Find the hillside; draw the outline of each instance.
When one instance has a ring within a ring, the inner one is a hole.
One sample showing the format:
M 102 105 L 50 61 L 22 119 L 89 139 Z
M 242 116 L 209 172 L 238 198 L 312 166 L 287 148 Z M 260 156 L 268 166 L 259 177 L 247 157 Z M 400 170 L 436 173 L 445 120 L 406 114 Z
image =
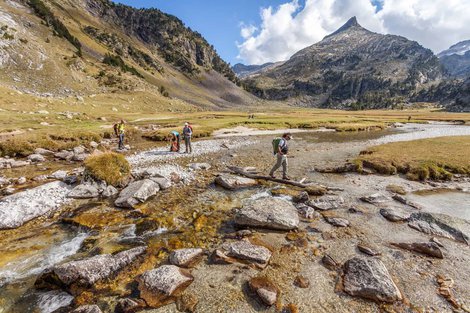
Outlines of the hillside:
M 313 107 L 330 107 L 346 109 L 381 108 L 399 106 L 408 101 L 415 93 L 441 82 L 444 76 L 438 58 L 429 50 L 422 47 L 418 43 L 399 36 L 374 33 L 360 26 L 355 18 L 351 18 L 348 22 L 336 31 L 319 42 L 298 52 L 282 65 L 267 70 L 257 75 L 250 76 L 243 81 L 247 88 L 258 96 L 266 99 L 285 100 L 297 105 Z
M 169 109 L 181 107 L 199 109 L 213 109 L 253 104 L 255 98 L 237 86 L 238 80 L 228 64 L 222 60 L 213 47 L 199 34 L 186 27 L 179 19 L 155 9 L 137 9 L 103 0 L 61 0 L 9 0 L 0 2 L 0 87 L 19 93 L 39 97 L 80 99 L 101 94 L 120 94 L 124 103 L 140 102 L 135 98 L 143 98 L 155 103 L 157 107 Z
M 271 63 L 273 62 L 269 62 L 261 65 L 247 65 L 239 63 L 235 64 L 232 68 L 232 69 L 238 78 L 242 79 L 250 76 L 259 74 L 265 71 L 269 70 L 282 64 L 283 64 L 283 62 L 279 62 Z

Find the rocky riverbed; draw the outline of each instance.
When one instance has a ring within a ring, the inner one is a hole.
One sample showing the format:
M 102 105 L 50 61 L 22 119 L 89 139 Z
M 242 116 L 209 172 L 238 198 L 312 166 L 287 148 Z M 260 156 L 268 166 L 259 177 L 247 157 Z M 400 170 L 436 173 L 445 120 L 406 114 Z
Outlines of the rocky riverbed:
M 251 180 L 227 173 L 227 166 L 252 167 L 266 174 L 274 160 L 271 154 L 271 136 L 202 141 L 195 146 L 200 152 L 191 156 L 168 154 L 162 149 L 148 151 L 129 157 L 135 172 L 149 172 L 170 180 L 172 185 L 155 193 L 153 197 L 124 209 L 115 206 L 116 198 L 71 200 L 56 191 L 51 195 L 68 200 L 52 201 L 45 215 L 43 202 L 37 202 L 46 191 L 35 188 L 0 200 L 16 212 L 15 202 L 29 212 L 26 201 L 37 215 L 0 232 L 0 312 L 134 312 L 140 310 L 153 312 L 469 312 L 470 306 L 470 238 L 470 223 L 460 206 L 456 214 L 446 214 L 416 197 L 424 190 L 451 190 L 460 194 L 465 204 L 469 196 L 470 180 L 464 176 L 449 182 L 425 183 L 409 181 L 397 176 L 319 173 L 314 169 L 341 165 L 367 147 L 378 142 L 413 139 L 424 136 L 470 134 L 470 129 L 460 126 L 411 125 L 399 130 L 352 134 L 324 133 L 299 133 L 291 143 L 290 174 L 296 180 L 323 186 L 324 196 L 310 190 L 261 180 Z

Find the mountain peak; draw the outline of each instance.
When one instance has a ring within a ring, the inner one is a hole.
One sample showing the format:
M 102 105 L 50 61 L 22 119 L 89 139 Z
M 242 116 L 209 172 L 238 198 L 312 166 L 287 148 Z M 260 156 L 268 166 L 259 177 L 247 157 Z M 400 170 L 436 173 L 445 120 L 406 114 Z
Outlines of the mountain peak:
M 356 16 L 353 16 L 342 26 L 334 32 L 329 35 L 325 36 L 324 40 L 325 39 L 340 33 L 345 31 L 351 28 L 356 27 L 362 28 L 362 27 L 357 21 L 357 20 Z

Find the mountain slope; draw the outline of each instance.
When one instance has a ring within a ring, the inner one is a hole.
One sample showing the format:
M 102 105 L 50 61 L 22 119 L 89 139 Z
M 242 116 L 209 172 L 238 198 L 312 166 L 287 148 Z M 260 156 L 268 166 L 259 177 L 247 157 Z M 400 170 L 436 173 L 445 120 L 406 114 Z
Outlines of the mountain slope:
M 247 89 L 265 99 L 287 100 L 292 103 L 305 106 L 345 108 L 373 108 L 390 107 L 405 102 L 414 93 L 430 85 L 439 83 L 443 77 L 443 73 L 437 57 L 429 50 L 424 48 L 415 42 L 399 36 L 378 34 L 361 27 L 354 16 L 344 25 L 336 31 L 319 42 L 296 53 L 287 61 L 281 65 L 253 77 L 249 77 L 243 81 Z
M 470 76 L 470 40 L 466 40 L 468 41 L 463 41 L 456 44 L 438 54 L 440 61 L 445 69 L 451 76 L 456 77 L 464 78 Z
M 256 99 L 235 84 L 238 80 L 229 65 L 223 61 L 211 45 L 199 34 L 186 27 L 179 19 L 155 9 L 137 9 L 103 0 L 8 0 L 0 2 L 0 86 L 37 96 L 60 97 L 80 97 L 113 92 L 131 98 L 133 93 L 146 94 L 150 100 L 176 107 L 179 98 L 197 108 L 218 108 L 252 104 Z
M 232 68 L 232 69 L 237 76 L 238 77 L 242 79 L 250 76 L 259 74 L 260 73 L 278 66 L 284 63 L 285 62 L 277 62 L 275 63 L 270 62 L 260 65 L 246 65 L 239 63 L 235 64 Z

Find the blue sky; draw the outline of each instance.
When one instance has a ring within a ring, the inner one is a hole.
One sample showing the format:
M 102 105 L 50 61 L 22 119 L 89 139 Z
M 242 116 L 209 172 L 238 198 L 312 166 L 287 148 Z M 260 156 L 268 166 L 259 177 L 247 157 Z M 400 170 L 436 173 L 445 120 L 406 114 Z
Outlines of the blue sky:
M 176 16 L 182 20 L 186 25 L 202 34 L 211 45 L 212 43 L 223 59 L 233 64 L 240 62 L 236 58 L 238 54 L 238 49 L 235 42 L 244 40 L 240 35 L 240 23 L 257 24 L 261 23 L 260 12 L 260 8 L 265 7 L 272 6 L 276 7 L 281 4 L 287 2 L 287 0 L 119 0 L 118 2 L 139 8 L 144 7 L 154 7 L 162 11 Z
M 352 16 L 356 16 L 362 26 L 374 32 L 400 35 L 415 41 L 437 53 L 460 41 L 470 39 L 470 0 L 302 0 L 114 0 L 138 8 L 154 7 L 180 18 L 186 25 L 202 34 L 216 49 L 223 59 L 233 64 L 240 62 L 247 64 L 259 64 L 285 60 L 301 49 L 319 41 L 326 35 L 336 30 Z M 244 37 L 241 33 L 242 28 Z

